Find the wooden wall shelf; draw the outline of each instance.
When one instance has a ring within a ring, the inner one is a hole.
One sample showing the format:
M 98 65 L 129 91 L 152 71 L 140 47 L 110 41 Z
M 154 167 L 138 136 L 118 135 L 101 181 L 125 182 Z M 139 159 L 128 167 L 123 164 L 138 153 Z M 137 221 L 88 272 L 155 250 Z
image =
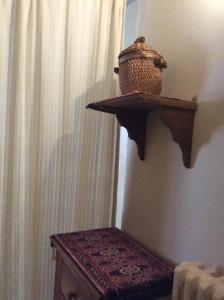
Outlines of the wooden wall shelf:
M 129 137 L 136 142 L 140 159 L 144 160 L 145 152 L 145 146 L 146 124 L 148 114 L 153 111 L 158 111 L 159 115 L 165 126 L 169 128 L 172 134 L 173 140 L 178 143 L 181 149 L 184 165 L 185 167 L 190 168 L 191 164 L 191 155 L 192 141 L 194 117 L 197 107 L 196 101 L 187 101 L 174 98 L 169 98 L 156 95 L 152 95 L 139 92 L 125 95 L 109 99 L 88 104 L 87 108 L 93 109 L 99 111 L 115 114 L 120 125 L 127 129 Z

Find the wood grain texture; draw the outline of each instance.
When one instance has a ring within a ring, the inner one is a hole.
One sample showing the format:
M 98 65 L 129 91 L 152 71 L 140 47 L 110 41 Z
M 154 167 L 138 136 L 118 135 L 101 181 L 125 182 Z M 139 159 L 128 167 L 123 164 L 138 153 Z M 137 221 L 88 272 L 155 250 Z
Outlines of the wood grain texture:
M 61 276 L 62 266 L 62 262 L 61 255 L 60 257 L 58 250 L 56 253 L 56 266 L 55 277 L 54 294 L 54 300 L 60 300 L 62 298 L 61 295 Z
M 87 108 L 93 109 L 106 112 L 114 112 L 115 114 L 117 108 L 123 109 L 146 110 L 144 111 L 157 110 L 161 107 L 172 108 L 176 108 L 190 110 L 194 111 L 197 109 L 197 105 L 195 101 L 188 101 L 175 98 L 165 97 L 157 95 L 152 95 L 140 92 L 136 92 L 129 94 L 125 95 L 100 101 L 91 103 L 87 105 Z
M 127 129 L 129 137 L 136 142 L 140 159 L 144 161 L 145 153 L 145 147 L 146 125 L 148 114 L 153 111 L 158 111 L 161 119 L 165 125 L 171 130 L 173 140 L 178 143 L 181 148 L 184 166 L 190 169 L 191 165 L 191 155 L 192 141 L 194 118 L 197 107 L 196 101 L 189 101 L 173 98 L 164 97 L 157 95 L 152 95 L 139 92 L 125 95 L 118 97 L 100 101 L 88 104 L 87 107 L 94 110 L 115 114 L 118 120 L 119 124 Z
M 59 300 L 63 299 L 70 300 L 97 300 L 101 299 L 102 295 L 92 284 L 81 271 L 74 263 L 67 252 L 61 247 L 54 238 L 51 238 L 51 246 L 56 248 L 57 251 L 55 279 L 54 300 Z
M 125 127 L 128 133 L 129 138 L 130 138 L 136 142 L 138 150 L 138 153 L 141 160 L 144 160 L 145 150 L 144 152 L 145 146 L 145 138 L 146 128 L 147 112 L 137 111 L 133 111 L 129 110 L 131 111 L 122 112 L 118 112 L 116 115 L 118 121 L 121 126 Z
M 160 113 L 160 117 L 164 124 L 166 126 L 170 129 L 174 141 L 179 144 L 180 148 L 181 148 L 183 161 L 186 168 L 190 168 L 191 166 L 191 155 L 192 141 L 192 137 L 194 118 L 194 114 L 190 111 L 168 110 L 161 110 Z

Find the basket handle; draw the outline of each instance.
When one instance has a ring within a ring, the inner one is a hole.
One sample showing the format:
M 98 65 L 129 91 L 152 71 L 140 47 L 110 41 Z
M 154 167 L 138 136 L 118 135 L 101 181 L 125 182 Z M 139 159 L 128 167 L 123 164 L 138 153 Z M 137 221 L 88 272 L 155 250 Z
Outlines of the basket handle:
M 167 64 L 165 60 L 162 58 L 156 58 L 155 60 L 154 58 L 154 63 L 155 67 L 160 68 L 160 69 L 167 68 Z
M 120 68 L 116 67 L 115 66 L 114 71 L 116 74 L 119 74 L 119 69 Z

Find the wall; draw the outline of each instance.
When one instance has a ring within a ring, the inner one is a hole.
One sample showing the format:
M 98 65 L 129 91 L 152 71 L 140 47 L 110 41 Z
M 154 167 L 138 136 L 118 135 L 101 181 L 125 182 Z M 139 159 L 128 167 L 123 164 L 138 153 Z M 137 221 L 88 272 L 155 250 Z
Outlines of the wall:
M 183 165 L 179 146 L 173 142 L 169 130 L 163 126 L 155 114 L 148 119 L 146 154 L 146 159 L 143 163 L 137 156 L 136 146 L 133 141 L 128 141 L 127 165 L 124 206 L 122 226 L 124 230 L 144 244 L 177 263 L 186 260 L 202 260 L 208 264 L 223 264 L 224 242 L 224 98 L 224 66 L 223 62 L 224 48 L 224 0 L 141 0 L 139 4 L 139 34 L 146 36 L 148 42 L 165 57 L 168 63 L 168 69 L 164 71 L 164 84 L 163 95 L 191 100 L 194 95 L 198 96 L 198 110 L 194 127 L 192 169 L 186 169 Z
M 124 127 L 120 127 L 120 139 L 119 156 L 118 175 L 117 198 L 116 219 L 115 223 L 117 228 L 121 228 L 122 220 L 123 205 L 124 195 L 125 190 L 124 190 L 126 174 L 127 147 L 128 137 L 126 129 Z M 132 44 L 135 39 L 137 35 L 138 25 L 138 6 L 139 2 L 135 0 L 128 0 L 126 7 L 125 21 L 124 44 L 124 48 L 126 48 Z

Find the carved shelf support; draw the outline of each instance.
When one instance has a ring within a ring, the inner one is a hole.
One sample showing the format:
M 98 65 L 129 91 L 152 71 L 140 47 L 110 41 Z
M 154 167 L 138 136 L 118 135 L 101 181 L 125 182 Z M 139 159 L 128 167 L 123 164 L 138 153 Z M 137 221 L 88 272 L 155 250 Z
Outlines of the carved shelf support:
M 128 111 L 126 112 L 120 112 L 116 113 L 116 116 L 118 121 L 121 126 L 125 127 L 128 133 L 129 138 L 135 141 L 137 145 L 138 151 L 139 156 L 141 160 L 144 160 L 145 152 L 145 138 L 146 130 L 147 116 L 147 112 L 137 111 Z
M 181 148 L 184 166 L 190 169 L 191 165 L 191 155 L 192 141 L 194 117 L 197 109 L 197 105 L 195 101 L 187 101 L 174 98 L 162 97 L 162 96 L 146 94 L 141 92 L 136 92 L 134 93 L 89 104 L 86 107 L 99 111 L 115 114 L 121 126 L 125 127 L 127 129 L 129 137 L 136 142 L 140 159 L 144 160 L 145 152 L 145 142 L 147 118 L 148 114 L 153 111 L 158 111 L 161 119 L 166 127 L 170 129 L 173 139 Z
M 163 121 L 164 125 L 170 129 L 174 141 L 179 144 L 180 148 L 181 148 L 183 161 L 186 168 L 190 168 L 191 166 L 191 159 L 192 137 L 193 133 L 194 113 L 191 111 L 185 111 L 177 109 L 178 110 L 169 110 L 161 109 L 159 113 L 160 115 L 161 120 Z

